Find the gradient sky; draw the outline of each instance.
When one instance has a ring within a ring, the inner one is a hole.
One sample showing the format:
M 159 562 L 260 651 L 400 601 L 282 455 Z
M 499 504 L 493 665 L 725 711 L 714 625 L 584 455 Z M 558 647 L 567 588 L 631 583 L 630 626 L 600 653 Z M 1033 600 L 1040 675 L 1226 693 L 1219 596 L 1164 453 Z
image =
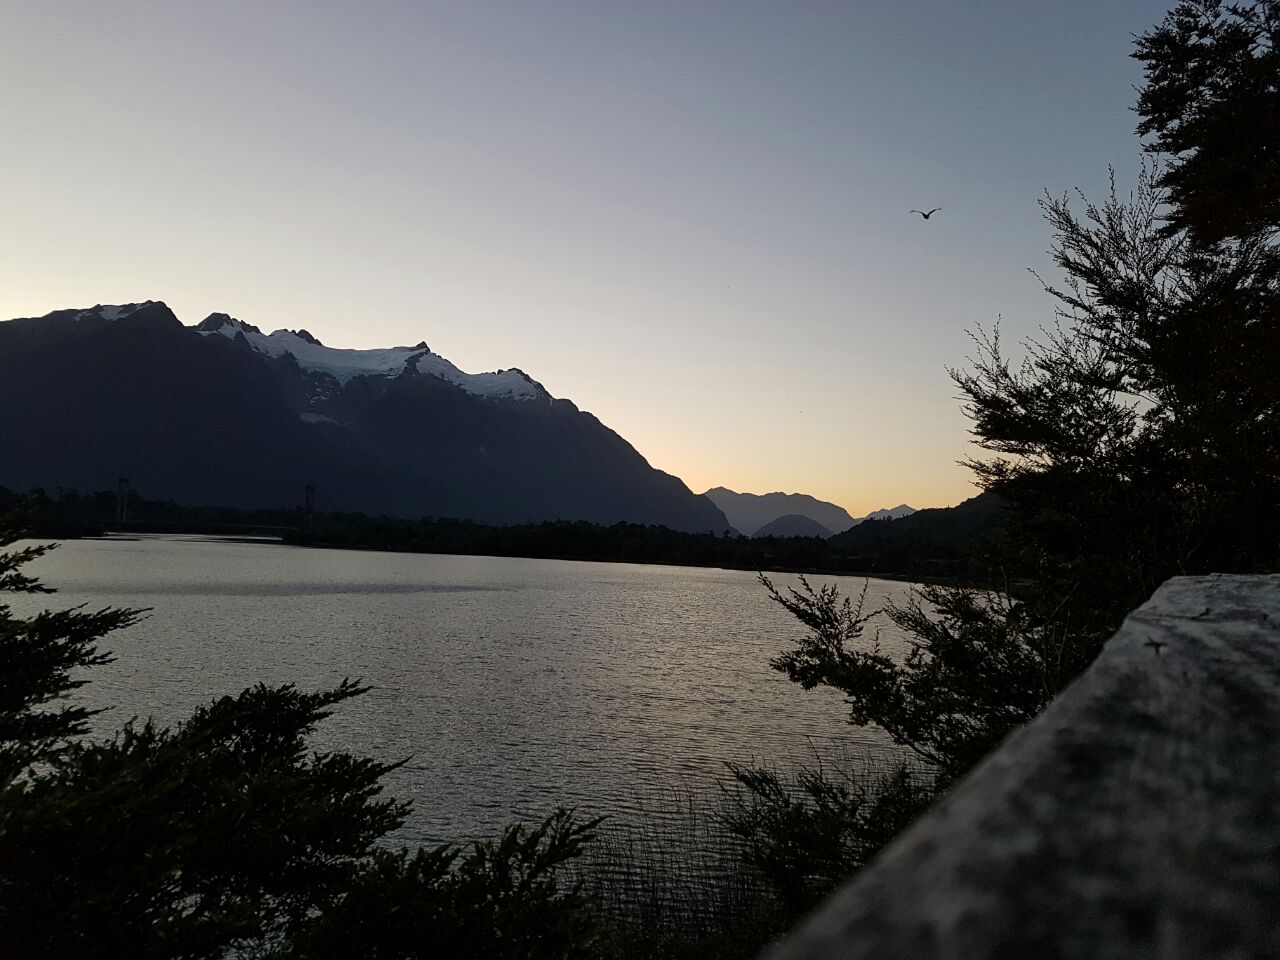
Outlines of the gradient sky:
M 973 495 L 968 472 L 954 463 L 973 451 L 946 367 L 964 362 L 967 330 L 1002 318 L 1006 338 L 1024 336 L 1052 318 L 1052 305 L 1026 268 L 1043 268 L 1049 238 L 1036 199 L 1080 186 L 1100 198 L 1110 163 L 1125 186 L 1139 165 L 1131 36 L 1158 23 L 1169 3 L 1144 0 L 1049 2 L 454 2 L 0 2 L 0 317 L 31 316 L 66 307 L 161 298 L 189 325 L 218 310 L 267 329 L 305 327 L 330 346 L 377 347 L 421 341 L 469 372 L 517 366 L 623 434 L 657 467 L 679 475 L 694 489 L 806 492 L 862 513 L 887 505 L 943 506 Z M 943 207 L 927 224 L 907 209 Z

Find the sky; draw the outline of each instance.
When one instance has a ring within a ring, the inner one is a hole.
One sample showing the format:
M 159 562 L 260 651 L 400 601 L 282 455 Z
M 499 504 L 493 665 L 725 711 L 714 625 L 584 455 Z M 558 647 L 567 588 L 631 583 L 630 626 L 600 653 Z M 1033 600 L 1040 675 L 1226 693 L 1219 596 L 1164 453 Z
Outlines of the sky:
M 1170 4 L 1153 0 L 812 2 L 808 0 L 435 2 L 0 0 L 0 317 L 34 316 L 69 307 L 163 299 L 188 325 L 221 311 L 267 330 L 305 328 L 332 347 L 381 347 L 421 342 L 470 373 L 516 366 L 619 432 L 655 466 L 679 476 L 693 489 L 805 492 L 862 514 L 886 505 L 951 506 L 976 492 L 961 460 L 976 453 L 947 368 L 965 365 L 969 331 L 998 322 L 1009 343 L 1052 321 L 1052 303 L 1028 268 L 1052 274 L 1038 199 L 1078 188 L 1100 199 L 1112 164 L 1124 190 L 1141 162 L 1132 109 L 1141 66 L 1128 58 L 1133 36 L 1157 24 Z M 927 223 L 908 209 L 942 207 Z

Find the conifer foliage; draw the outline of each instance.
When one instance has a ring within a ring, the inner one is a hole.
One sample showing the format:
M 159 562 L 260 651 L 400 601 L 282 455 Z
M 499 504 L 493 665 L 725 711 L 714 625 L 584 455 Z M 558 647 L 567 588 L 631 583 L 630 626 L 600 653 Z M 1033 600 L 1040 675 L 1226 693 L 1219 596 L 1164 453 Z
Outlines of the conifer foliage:
M 1252 3 L 1224 3 L 1220 0 L 1182 0 L 1160 25 L 1137 39 L 1134 58 L 1143 63 L 1146 81 L 1138 99 L 1139 134 L 1153 136 L 1146 149 L 1173 159 L 1161 177 L 1160 185 L 1169 191 L 1171 230 L 1187 229 L 1198 243 L 1212 244 L 1230 238 L 1245 238 L 1280 224 L 1280 66 L 1280 1 L 1256 0 Z

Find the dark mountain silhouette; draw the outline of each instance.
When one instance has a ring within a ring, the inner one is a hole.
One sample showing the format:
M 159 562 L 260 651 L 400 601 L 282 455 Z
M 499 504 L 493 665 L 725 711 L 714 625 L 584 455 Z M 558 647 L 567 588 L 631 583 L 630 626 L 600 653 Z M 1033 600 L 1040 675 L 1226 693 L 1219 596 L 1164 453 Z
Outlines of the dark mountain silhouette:
M 894 519 L 868 519 L 828 540 L 833 553 L 849 557 L 861 557 L 950 559 L 973 555 L 975 548 L 996 529 L 1004 503 L 993 494 L 982 493 L 953 507 L 920 510 Z
M 724 531 L 730 525 L 716 505 L 692 492 L 677 478 L 655 469 L 624 439 L 568 400 L 556 399 L 520 370 L 470 376 L 431 352 L 425 343 L 381 351 L 327 349 L 306 331 L 266 333 L 215 313 L 197 328 L 183 326 L 163 302 L 64 311 L 0 323 L 0 484 L 21 490 L 39 486 L 94 490 L 114 487 L 123 476 L 144 496 L 231 507 L 296 506 L 307 484 L 316 486 L 318 506 L 373 514 L 455 517 L 498 523 L 563 519 L 658 524 L 685 531 Z
M 873 511 L 866 516 L 855 520 L 854 523 L 859 524 L 867 520 L 881 520 L 896 519 L 902 517 L 908 516 L 917 512 L 914 508 L 905 504 L 901 504 L 892 508 L 884 508 L 879 510 Z
M 765 537 L 816 537 L 824 539 L 830 536 L 830 531 L 826 527 L 809 517 L 801 514 L 788 514 L 771 521 L 756 531 L 753 536 L 758 538 Z

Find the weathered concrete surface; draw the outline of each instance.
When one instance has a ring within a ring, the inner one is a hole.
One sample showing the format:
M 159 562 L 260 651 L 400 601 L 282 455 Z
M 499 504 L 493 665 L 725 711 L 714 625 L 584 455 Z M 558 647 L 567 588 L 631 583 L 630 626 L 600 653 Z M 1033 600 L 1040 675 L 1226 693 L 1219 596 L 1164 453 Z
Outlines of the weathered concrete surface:
M 1214 576 L 1171 580 L 1129 618 L 1095 664 L 1034 722 L 1010 738 L 937 807 L 779 946 L 766 953 L 771 960 L 858 958 L 921 960 L 1028 960 L 1128 958 L 1280 958 L 1280 577 Z

